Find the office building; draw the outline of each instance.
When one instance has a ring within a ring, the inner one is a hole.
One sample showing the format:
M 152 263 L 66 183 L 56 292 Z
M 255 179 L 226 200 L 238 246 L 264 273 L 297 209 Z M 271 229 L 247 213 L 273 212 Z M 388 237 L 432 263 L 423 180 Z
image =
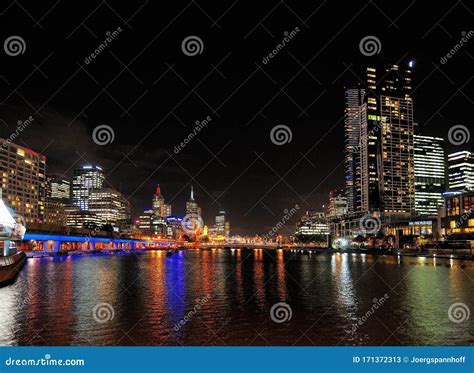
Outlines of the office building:
M 186 207 L 185 211 L 186 215 L 190 215 L 194 214 L 201 215 L 201 211 L 198 205 L 194 199 L 193 185 L 191 188 L 190 198 L 186 203 Z
M 449 188 L 450 191 L 469 191 L 474 190 L 474 175 L 473 154 L 469 151 L 465 150 L 449 154 L 448 157 Z
M 414 135 L 414 160 L 415 182 L 415 211 L 416 215 L 421 215 L 436 216 L 439 208 L 443 206 L 444 201 L 443 196 L 445 189 L 445 166 L 444 139 L 436 137 Z
M 109 224 L 121 228 L 128 226 L 130 223 L 130 204 L 119 192 L 111 188 L 90 189 L 89 199 L 88 203 L 89 207 L 88 211 L 98 216 L 103 224 Z
M 80 168 L 74 169 L 71 190 L 71 196 L 72 204 L 76 206 L 81 210 L 88 211 L 89 207 L 89 197 L 91 190 L 103 188 L 104 179 L 105 177 L 102 168 L 98 166 L 86 165 Z
M 329 192 L 328 215 L 330 217 L 337 217 L 345 215 L 348 211 L 347 204 L 348 199 L 344 190 L 342 189 L 337 189 Z
M 297 224 L 295 233 L 295 237 L 298 241 L 307 242 L 326 242 L 330 232 L 329 228 L 329 224 L 324 212 L 307 211 L 300 220 Z
M 70 201 L 70 181 L 63 178 L 59 175 L 47 175 L 46 180 L 46 198 L 52 198 L 57 200 L 61 200 L 65 202 Z
M 46 169 L 46 157 L 34 151 L 5 140 L 0 138 L 0 142 L 3 144 L 0 148 L 0 165 L 1 185 L 4 204 L 14 210 L 16 214 L 20 215 L 25 219 L 26 223 L 34 222 L 39 223 L 43 222 L 45 213 L 46 179 L 45 175 Z

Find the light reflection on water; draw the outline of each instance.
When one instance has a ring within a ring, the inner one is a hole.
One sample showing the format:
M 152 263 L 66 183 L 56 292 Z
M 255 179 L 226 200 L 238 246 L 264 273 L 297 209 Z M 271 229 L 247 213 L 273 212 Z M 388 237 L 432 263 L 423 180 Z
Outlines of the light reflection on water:
M 159 251 L 133 255 L 98 255 L 78 257 L 29 259 L 15 284 L 0 288 L 0 345 L 7 345 L 207 345 L 293 345 L 345 345 L 454 344 L 471 345 L 474 341 L 474 309 L 473 292 L 474 262 L 461 269 L 459 261 L 436 258 L 396 257 L 380 257 L 367 254 L 327 253 L 315 252 L 311 254 L 296 252 L 236 249 L 232 250 L 198 250 L 182 251 L 170 257 Z M 471 309 L 471 319 L 458 324 L 449 321 L 447 310 L 454 302 L 464 302 Z M 276 302 L 286 302 L 291 306 L 293 315 L 289 322 L 278 324 L 272 321 L 268 312 Z M 96 323 L 91 311 L 97 303 L 109 303 L 114 309 L 114 318 L 105 323 Z M 351 332 L 357 322 L 385 293 L 389 298 L 368 320 Z M 185 318 L 185 323 L 179 328 L 174 327 Z

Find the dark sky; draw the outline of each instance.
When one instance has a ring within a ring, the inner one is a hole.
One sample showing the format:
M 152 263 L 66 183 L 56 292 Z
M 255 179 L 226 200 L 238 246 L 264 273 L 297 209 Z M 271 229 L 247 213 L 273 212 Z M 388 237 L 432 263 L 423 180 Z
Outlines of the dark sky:
M 0 136 L 7 137 L 15 130 L 17 121 L 33 116 L 34 120 L 15 141 L 46 155 L 48 171 L 70 175 L 72 167 L 89 162 L 102 165 L 106 171 L 108 184 L 121 191 L 132 202 L 134 215 L 149 204 L 156 183 L 160 183 L 166 199 L 172 203 L 175 215 L 183 213 L 191 183 L 207 224 L 221 207 L 228 212 L 233 233 L 264 233 L 282 218 L 285 209 L 298 205 L 304 210 L 312 208 L 320 211 L 330 189 L 343 186 L 343 133 L 344 86 L 353 81 L 370 59 L 359 52 L 359 40 L 371 34 L 381 41 L 381 57 L 395 62 L 415 59 L 414 92 L 415 120 L 426 127 L 425 134 L 445 137 L 453 124 L 472 125 L 472 62 L 474 37 L 443 66 L 439 62 L 472 26 L 472 3 L 465 1 L 424 2 L 420 1 L 264 2 L 223 1 L 215 2 L 147 2 L 87 2 L 21 1 L 3 2 L 0 19 L 1 42 L 13 35 L 21 36 L 26 44 L 25 53 L 10 57 L 0 48 L 0 110 Z M 92 130 L 102 124 L 110 125 L 116 134 L 113 143 L 101 146 L 92 141 Z M 192 57 L 182 53 L 181 42 L 189 35 L 199 35 L 204 45 L 202 53 Z M 192 131 L 195 121 L 211 116 L 211 122 L 177 155 L 172 150 Z M 279 124 L 290 126 L 292 141 L 280 147 L 270 141 L 270 129 Z M 104 40 L 107 32 L 119 28 L 123 31 L 88 65 L 84 61 Z M 284 49 L 266 64 L 261 62 L 284 37 L 283 32 L 300 29 Z

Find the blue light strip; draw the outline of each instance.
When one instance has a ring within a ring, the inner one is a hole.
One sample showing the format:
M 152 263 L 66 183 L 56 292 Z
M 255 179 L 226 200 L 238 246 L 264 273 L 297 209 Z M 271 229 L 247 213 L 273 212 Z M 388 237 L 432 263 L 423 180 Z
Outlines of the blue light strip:
M 32 233 L 26 233 L 23 240 L 48 241 L 76 242 L 90 242 L 113 243 L 131 243 L 152 244 L 167 245 L 171 243 L 167 241 L 148 241 L 138 240 L 116 239 L 112 238 L 92 237 L 73 236 L 59 235 L 38 234 Z

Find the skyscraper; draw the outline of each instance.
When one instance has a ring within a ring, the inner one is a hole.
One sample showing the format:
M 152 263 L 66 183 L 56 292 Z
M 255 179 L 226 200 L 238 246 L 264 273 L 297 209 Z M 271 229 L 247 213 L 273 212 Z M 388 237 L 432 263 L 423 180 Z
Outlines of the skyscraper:
M 449 189 L 455 191 L 469 191 L 474 190 L 474 174 L 473 153 L 467 150 L 450 153 L 448 156 L 449 188 Z
M 445 190 L 445 166 L 444 143 L 444 139 L 435 137 L 414 135 L 414 160 L 415 182 L 415 213 L 418 215 L 436 215 L 439 208 L 443 206 L 443 194 Z
M 366 83 L 364 89 L 350 89 L 346 91 L 346 183 L 349 211 L 373 212 L 378 211 L 388 216 L 410 216 L 414 208 L 414 156 L 413 137 L 414 133 L 413 106 L 411 95 L 411 69 L 391 64 L 376 64 L 366 69 Z M 354 146 L 357 136 L 357 127 L 359 128 L 358 145 Z M 359 98 L 360 103 L 357 109 Z
M 73 204 L 82 210 L 88 211 L 89 207 L 89 197 L 91 189 L 98 189 L 103 187 L 104 179 L 105 177 L 102 168 L 98 166 L 86 165 L 80 168 L 74 169 L 71 190 L 71 199 Z
M 163 216 L 164 210 L 164 198 L 162 194 L 161 193 L 161 189 L 159 183 L 156 188 L 155 193 L 153 196 L 152 201 L 152 207 L 155 215 L 159 216 Z
M 70 182 L 57 175 L 48 175 L 46 178 L 46 189 L 45 210 L 44 223 L 50 225 L 63 226 L 67 225 L 65 207 L 70 201 Z
M 196 203 L 194 199 L 194 195 L 193 186 L 191 186 L 191 191 L 190 198 L 186 203 L 186 207 L 185 211 L 186 215 L 188 215 L 195 214 L 200 215 L 200 210 L 197 203 Z
M 0 143 L 4 144 L 0 147 L 0 171 L 2 194 L 5 205 L 11 208 L 28 222 L 42 222 L 44 218 L 45 208 L 46 180 L 45 176 L 46 168 L 46 157 L 34 151 L 5 140 L 0 139 Z

